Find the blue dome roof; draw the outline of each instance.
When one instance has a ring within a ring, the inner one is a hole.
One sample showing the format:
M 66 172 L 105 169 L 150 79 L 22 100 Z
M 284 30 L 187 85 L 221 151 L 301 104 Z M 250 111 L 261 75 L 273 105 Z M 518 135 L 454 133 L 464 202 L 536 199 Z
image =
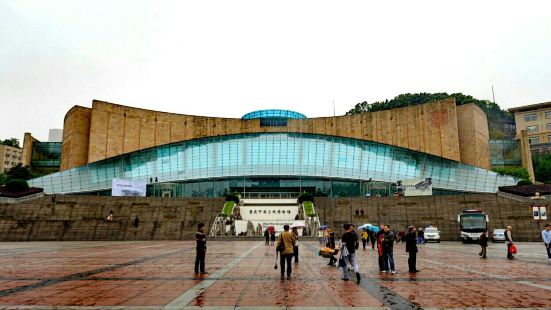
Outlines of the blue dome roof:
M 246 114 L 241 118 L 246 120 L 264 118 L 276 118 L 297 119 L 304 119 L 308 117 L 300 113 L 293 111 L 288 110 L 270 109 L 265 110 L 260 110 L 254 111 Z

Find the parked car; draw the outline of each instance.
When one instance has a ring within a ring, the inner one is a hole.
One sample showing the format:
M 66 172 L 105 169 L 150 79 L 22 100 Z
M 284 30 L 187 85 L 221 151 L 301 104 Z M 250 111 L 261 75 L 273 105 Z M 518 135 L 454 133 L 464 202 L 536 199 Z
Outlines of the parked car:
M 492 235 L 492 242 L 505 242 L 505 229 L 494 229 Z
M 429 227 L 424 230 L 424 237 L 427 242 L 432 241 L 440 242 L 440 231 L 435 227 Z

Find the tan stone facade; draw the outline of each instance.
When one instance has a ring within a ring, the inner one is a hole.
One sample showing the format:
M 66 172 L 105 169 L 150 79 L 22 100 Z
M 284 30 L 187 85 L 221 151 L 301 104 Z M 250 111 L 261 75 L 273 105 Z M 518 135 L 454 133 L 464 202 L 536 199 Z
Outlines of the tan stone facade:
M 551 102 L 518 107 L 509 109 L 510 112 L 514 113 L 517 132 L 517 139 L 521 131 L 525 129 L 528 140 L 531 145 L 551 143 Z M 549 149 L 540 149 L 540 151 L 550 151 L 549 146 L 545 146 Z
M 201 138 L 244 133 L 283 132 L 319 134 L 367 140 L 392 145 L 426 153 L 484 168 L 489 168 L 488 149 L 488 130 L 485 115 L 471 106 L 458 109 L 453 98 L 431 103 L 384 111 L 348 116 L 326 117 L 302 119 L 289 119 L 287 126 L 275 127 L 261 127 L 259 119 L 248 120 L 185 115 L 147 110 L 125 106 L 94 100 L 91 109 L 78 106 L 73 107 L 66 115 L 64 124 L 61 171 L 130 152 L 165 144 Z M 465 126 L 473 117 L 476 122 L 483 123 Z M 457 122 L 462 119 L 461 128 Z

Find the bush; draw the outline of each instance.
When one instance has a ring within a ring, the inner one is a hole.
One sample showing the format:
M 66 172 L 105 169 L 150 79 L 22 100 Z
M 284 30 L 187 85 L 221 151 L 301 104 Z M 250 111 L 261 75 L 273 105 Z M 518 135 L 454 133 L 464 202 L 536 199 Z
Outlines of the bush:
M 309 201 L 312 202 L 314 201 L 314 197 L 310 194 L 308 193 L 304 193 L 300 195 L 297 201 L 300 205 L 301 204 L 305 201 Z
M 304 201 L 304 203 L 303 204 L 306 215 L 310 217 L 315 216 L 315 214 L 313 204 L 311 201 Z
M 28 185 L 27 181 L 20 179 L 11 179 L 6 182 L 5 187 L 8 191 L 15 192 L 25 191 L 25 190 L 29 189 L 29 185 Z
M 235 194 L 231 193 L 233 194 L 230 194 L 226 195 L 226 201 L 232 201 L 236 203 L 237 204 L 241 203 L 240 202 L 239 197 Z
M 224 214 L 226 216 L 231 216 L 233 208 L 235 204 L 235 202 L 233 201 L 226 201 L 223 208 L 222 214 Z
M 492 169 L 493 171 L 498 173 L 499 174 L 509 175 L 521 179 L 525 180 L 529 180 L 529 175 L 527 170 L 523 167 L 504 167 L 502 168 L 494 168 Z
M 517 186 L 528 185 L 532 185 L 532 182 L 528 180 L 522 180 L 518 182 L 517 185 Z

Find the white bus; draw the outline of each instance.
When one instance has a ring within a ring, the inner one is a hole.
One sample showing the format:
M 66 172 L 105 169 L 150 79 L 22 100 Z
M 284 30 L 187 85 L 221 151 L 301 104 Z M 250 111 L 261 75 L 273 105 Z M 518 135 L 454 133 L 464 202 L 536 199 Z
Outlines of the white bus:
M 478 241 L 480 236 L 483 231 L 487 231 L 488 227 L 489 217 L 483 212 L 479 210 L 463 210 L 458 216 L 458 221 L 460 225 L 460 233 L 462 242 L 474 241 Z

